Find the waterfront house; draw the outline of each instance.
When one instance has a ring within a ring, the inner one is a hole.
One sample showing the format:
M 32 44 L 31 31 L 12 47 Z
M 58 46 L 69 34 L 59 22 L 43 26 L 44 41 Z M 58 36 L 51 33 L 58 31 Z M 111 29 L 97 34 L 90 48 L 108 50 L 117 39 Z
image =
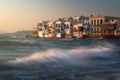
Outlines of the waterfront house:
M 73 32 L 73 27 L 71 23 L 69 21 L 65 21 L 67 22 L 64 22 L 64 26 L 65 30 L 64 28 L 65 34 L 65 38 L 72 38 L 73 37 L 73 33 L 72 30 Z
M 48 21 L 47 26 L 47 30 L 46 30 L 48 34 L 45 35 L 48 35 L 49 38 L 54 38 L 55 36 L 55 21 Z
M 43 21 L 41 21 L 43 20 L 39 21 L 37 25 L 38 33 L 38 37 L 43 38 L 44 37 L 44 33 L 45 27 Z
M 102 37 L 106 38 L 110 38 L 114 37 L 114 35 L 115 25 L 113 24 L 105 24 L 101 25 L 101 33 Z
M 55 26 L 55 28 L 56 38 L 61 38 L 62 36 L 62 22 L 60 21 L 56 21 Z
M 74 25 L 73 26 L 73 37 L 76 38 L 83 38 L 83 25 L 81 24 L 76 24 Z
M 114 31 L 114 36 L 120 38 L 120 18 L 118 18 L 117 21 L 117 25 L 115 26 L 117 26 L 115 30 Z
M 106 37 L 110 37 L 114 36 L 114 30 L 116 29 L 117 19 L 116 21 L 117 17 L 105 16 L 93 16 L 91 17 L 90 18 L 91 30 L 90 34 L 91 33 L 90 37 L 95 38 Z
M 35 38 L 39 37 L 38 36 L 37 28 L 35 27 L 33 27 L 32 30 L 31 36 Z

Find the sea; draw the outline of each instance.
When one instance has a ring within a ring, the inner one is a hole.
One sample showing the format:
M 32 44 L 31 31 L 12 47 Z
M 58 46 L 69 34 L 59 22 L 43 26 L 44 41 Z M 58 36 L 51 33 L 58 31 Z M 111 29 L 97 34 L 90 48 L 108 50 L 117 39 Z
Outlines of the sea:
M 0 80 L 120 80 L 120 39 L 45 39 L 25 38 L 0 38 Z

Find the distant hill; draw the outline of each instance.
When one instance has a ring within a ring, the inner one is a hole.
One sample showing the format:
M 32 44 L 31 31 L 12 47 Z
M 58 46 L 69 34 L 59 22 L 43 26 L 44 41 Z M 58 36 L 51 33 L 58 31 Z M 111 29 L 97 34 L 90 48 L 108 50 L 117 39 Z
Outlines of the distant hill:
M 1 31 L 0 30 L 0 34 L 3 34 L 5 32 Z
M 31 35 L 31 31 L 17 31 L 13 33 L 8 33 L 0 34 L 0 37 L 4 37 L 17 38 L 24 38 Z

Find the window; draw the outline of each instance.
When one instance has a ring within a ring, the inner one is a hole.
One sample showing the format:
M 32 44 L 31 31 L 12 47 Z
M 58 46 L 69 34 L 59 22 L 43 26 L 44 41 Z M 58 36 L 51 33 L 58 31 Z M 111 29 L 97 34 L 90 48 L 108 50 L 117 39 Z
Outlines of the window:
M 91 20 L 91 24 L 93 25 L 93 20 Z
M 66 28 L 69 28 L 68 24 L 67 23 Z
M 99 25 L 99 20 L 97 20 L 97 25 Z
M 106 30 L 104 30 L 104 33 L 106 33 Z
M 101 18 L 100 23 L 101 24 L 103 24 L 103 20 Z
M 94 32 L 96 32 L 96 28 L 94 28 Z
M 97 32 L 99 32 L 99 28 L 97 28 Z
M 94 25 L 96 25 L 96 20 L 94 20 Z

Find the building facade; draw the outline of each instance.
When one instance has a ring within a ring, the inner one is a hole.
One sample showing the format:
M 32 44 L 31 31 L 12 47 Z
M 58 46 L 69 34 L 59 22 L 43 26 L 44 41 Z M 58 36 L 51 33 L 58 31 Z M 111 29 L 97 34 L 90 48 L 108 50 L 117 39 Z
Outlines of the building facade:
M 101 38 L 112 37 L 116 37 L 120 36 L 120 18 L 118 17 L 104 16 L 100 16 L 101 15 L 97 16 L 92 16 L 88 17 L 82 16 L 76 16 L 72 18 L 73 17 L 65 18 L 59 18 L 58 20 L 44 21 L 39 21 L 36 28 L 34 27 L 32 30 L 32 35 L 33 37 L 46 38 Z
M 91 33 L 90 37 L 95 38 L 99 38 L 103 37 L 104 38 L 109 37 L 113 37 L 114 35 L 114 31 L 117 27 L 117 18 L 116 17 L 104 16 L 94 16 L 96 17 L 93 16 L 91 17 L 90 18 L 91 30 L 90 34 Z

